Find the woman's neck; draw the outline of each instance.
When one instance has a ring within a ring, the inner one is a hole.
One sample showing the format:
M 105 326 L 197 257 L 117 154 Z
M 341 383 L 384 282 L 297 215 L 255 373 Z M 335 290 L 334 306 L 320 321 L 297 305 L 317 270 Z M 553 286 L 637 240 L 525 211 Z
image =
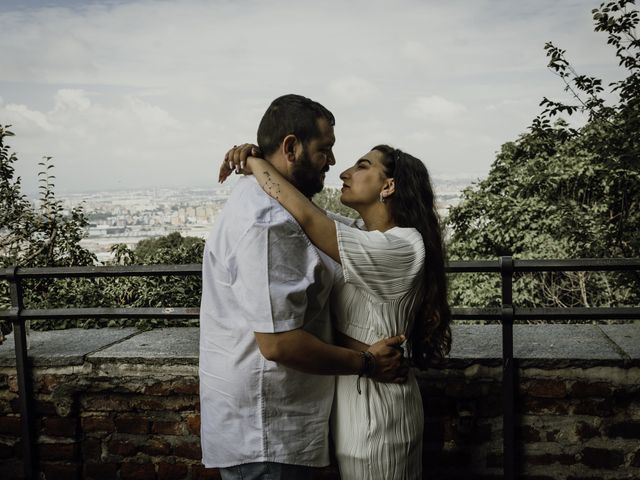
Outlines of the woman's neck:
M 397 226 L 393 220 L 387 207 L 383 204 L 376 204 L 368 207 L 356 208 L 364 222 L 367 231 L 379 231 L 383 232 Z

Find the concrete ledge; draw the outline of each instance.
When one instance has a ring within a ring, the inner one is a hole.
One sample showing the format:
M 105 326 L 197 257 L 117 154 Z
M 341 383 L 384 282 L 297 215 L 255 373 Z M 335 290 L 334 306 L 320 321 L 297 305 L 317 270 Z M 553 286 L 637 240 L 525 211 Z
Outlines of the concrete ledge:
M 170 328 L 156 329 L 140 333 L 87 356 L 87 360 L 93 363 L 116 360 L 131 363 L 146 363 L 151 362 L 155 363 L 159 360 L 167 359 L 174 363 L 184 363 L 197 364 L 199 356 L 199 329 L 191 327 L 177 328 Z
M 557 324 L 553 325 L 514 325 L 514 357 L 518 359 L 520 366 L 539 366 L 554 367 L 575 366 L 586 367 L 594 365 L 627 365 L 631 363 L 640 363 L 640 324 L 610 325 L 573 325 Z M 453 327 L 453 342 L 449 361 L 456 365 L 478 361 L 493 364 L 501 362 L 502 354 L 502 337 L 500 325 L 461 325 Z
M 29 354 L 33 366 L 57 366 L 82 365 L 89 354 L 96 352 L 108 346 L 125 340 L 139 332 L 134 328 L 106 328 L 89 330 L 83 329 L 77 329 L 42 331 L 31 331 L 29 338 Z M 0 348 L 0 366 L 10 366 L 15 365 L 15 351 L 13 334 L 9 334 Z
M 176 364 L 198 364 L 199 328 L 165 328 L 141 332 L 132 328 L 118 329 L 74 329 L 42 332 L 31 331 L 29 353 L 34 366 L 49 366 L 80 365 L 84 362 L 99 363 L 117 361 L 127 363 L 155 363 L 160 360 Z M 514 355 L 519 361 L 520 366 L 556 367 L 573 366 L 586 367 L 594 365 L 640 365 L 640 325 L 635 324 L 619 325 L 514 325 Z M 459 366 L 474 363 L 497 365 L 501 364 L 501 327 L 497 325 L 454 325 L 453 330 L 453 343 L 448 365 Z M 0 349 L 0 366 L 15 366 L 14 339 L 10 334 Z

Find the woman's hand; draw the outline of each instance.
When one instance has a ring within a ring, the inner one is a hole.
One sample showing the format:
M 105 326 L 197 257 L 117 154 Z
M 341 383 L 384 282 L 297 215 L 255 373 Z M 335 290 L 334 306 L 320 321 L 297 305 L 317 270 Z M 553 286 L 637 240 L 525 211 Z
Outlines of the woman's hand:
M 219 173 L 219 183 L 223 183 L 233 171 L 237 174 L 251 174 L 252 172 L 248 163 L 248 159 L 250 156 L 257 157 L 261 157 L 261 151 L 256 145 L 250 144 L 244 144 L 232 147 L 225 155 Z

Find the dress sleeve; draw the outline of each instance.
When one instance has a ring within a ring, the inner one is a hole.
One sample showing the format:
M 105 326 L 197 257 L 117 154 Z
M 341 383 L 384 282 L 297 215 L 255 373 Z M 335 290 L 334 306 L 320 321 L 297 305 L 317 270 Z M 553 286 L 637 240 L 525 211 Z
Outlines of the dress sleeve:
M 347 226 L 336 221 L 336 225 L 338 245 L 343 274 L 345 282 L 355 284 L 377 297 L 387 300 L 406 294 L 412 288 L 416 276 L 420 272 L 425 260 L 424 246 L 421 235 L 414 229 L 392 229 L 386 232 L 374 231 L 370 232 Z
M 318 269 L 319 258 L 317 253 L 298 225 L 290 220 L 275 224 L 257 223 L 240 238 L 232 256 L 233 264 L 231 270 L 235 272 L 235 276 L 232 280 L 232 289 L 241 309 L 239 313 L 255 332 L 264 333 L 275 333 L 292 330 L 303 326 L 307 307 L 307 291 L 315 282 Z
M 359 229 L 363 229 L 364 223 L 360 217 L 356 219 L 349 217 L 327 210 L 326 215 L 333 220 L 341 223 L 348 226 L 354 227 Z

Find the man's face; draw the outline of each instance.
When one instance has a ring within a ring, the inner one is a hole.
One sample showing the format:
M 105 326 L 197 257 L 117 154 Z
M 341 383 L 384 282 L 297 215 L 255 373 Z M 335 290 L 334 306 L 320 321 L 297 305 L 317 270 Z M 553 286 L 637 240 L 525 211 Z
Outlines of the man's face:
M 325 176 L 330 167 L 335 164 L 335 159 L 333 155 L 332 148 L 335 142 L 335 138 L 333 128 L 325 118 L 318 118 L 319 136 L 310 140 L 306 146 L 303 145 L 302 151 L 296 162 L 291 174 L 293 183 L 303 194 L 309 198 L 321 191 L 324 185 Z

